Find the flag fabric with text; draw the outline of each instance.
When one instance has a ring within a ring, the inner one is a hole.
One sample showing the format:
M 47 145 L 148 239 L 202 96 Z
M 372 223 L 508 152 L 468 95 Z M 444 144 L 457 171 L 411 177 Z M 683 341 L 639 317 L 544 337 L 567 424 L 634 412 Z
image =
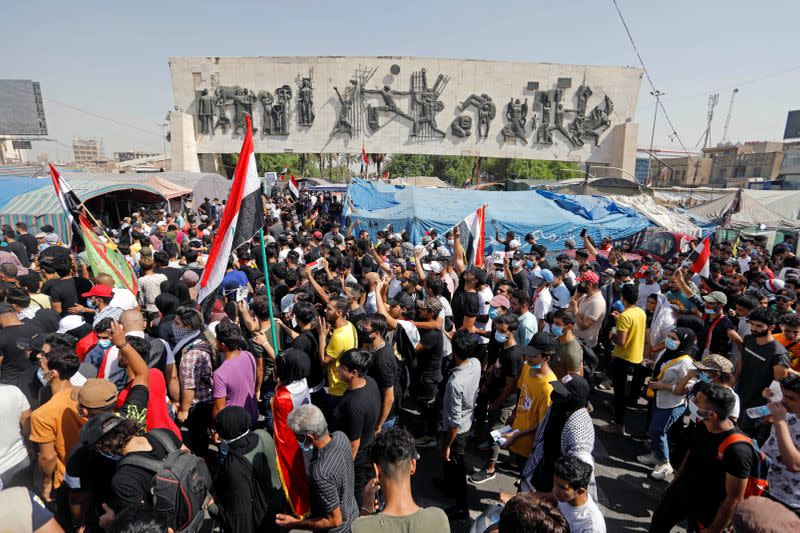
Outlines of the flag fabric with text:
M 703 277 L 709 277 L 710 273 L 710 260 L 711 250 L 710 239 L 707 235 L 702 241 L 692 252 L 687 259 L 687 260 L 690 265 L 689 270 Z
M 264 225 L 264 215 L 261 191 L 261 181 L 257 172 L 252 135 L 251 116 L 246 114 L 245 136 L 224 212 L 198 285 L 197 300 L 203 308 L 216 293 L 220 287 L 232 252 L 252 239 Z
M 461 234 L 461 239 L 465 249 L 467 262 L 477 266 L 483 266 L 485 253 L 485 213 L 486 205 L 483 205 L 474 212 L 467 216 L 463 221 L 458 224 Z

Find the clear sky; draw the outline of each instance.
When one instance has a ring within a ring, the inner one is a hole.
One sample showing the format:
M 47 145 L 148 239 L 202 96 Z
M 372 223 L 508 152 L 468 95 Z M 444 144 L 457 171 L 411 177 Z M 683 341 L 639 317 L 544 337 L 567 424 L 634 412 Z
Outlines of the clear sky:
M 35 143 L 33 151 L 71 160 L 71 139 L 78 136 L 102 139 L 106 153 L 127 150 L 162 151 L 159 125 L 172 105 L 167 57 L 173 56 L 344 55 L 408 55 L 586 64 L 639 66 L 611 0 L 494 0 L 310 1 L 157 1 L 115 2 L 90 0 L 14 2 L 5 0 L 0 19 L 0 78 L 37 79 L 41 83 L 50 135 L 60 143 Z M 800 39 L 797 28 L 800 0 L 670 0 L 618 0 L 642 55 L 658 89 L 665 92 L 664 103 L 678 132 L 691 150 L 704 131 L 708 93 L 721 93 L 712 129 L 712 142 L 720 141 L 732 88 L 739 87 L 729 134 L 731 141 L 781 139 L 787 110 L 800 108 Z M 648 83 L 643 80 L 637 115 L 640 146 L 648 146 L 654 106 Z M 656 146 L 677 146 L 662 115 L 657 122 Z M 74 106 L 117 122 L 99 118 L 70 108 Z

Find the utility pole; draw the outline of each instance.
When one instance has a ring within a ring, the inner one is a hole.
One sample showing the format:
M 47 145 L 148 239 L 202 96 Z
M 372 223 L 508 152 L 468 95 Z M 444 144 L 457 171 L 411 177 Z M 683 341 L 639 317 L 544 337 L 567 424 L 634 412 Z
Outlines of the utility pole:
M 732 92 L 731 98 L 729 103 L 729 107 L 724 127 L 723 134 L 721 141 L 724 144 L 728 139 L 728 132 L 731 119 L 733 105 L 735 97 L 739 90 L 738 88 L 734 88 Z
M 652 155 L 654 144 L 654 139 L 658 109 L 660 104 L 660 97 L 667 94 L 659 90 L 651 91 L 650 90 L 650 94 L 655 97 L 656 100 L 654 112 L 654 117 L 652 125 L 650 144 L 649 150 L 648 171 L 648 177 L 652 169 L 652 165 L 653 155 Z
M 704 154 L 704 150 L 708 147 L 709 137 L 710 139 L 711 125 L 714 114 L 714 110 L 719 100 L 719 96 L 718 92 L 713 94 L 709 95 L 708 101 L 707 122 L 707 126 L 703 136 L 703 144 L 701 152 L 696 161 L 692 183 L 692 187 L 696 187 L 697 175 L 701 159 Z

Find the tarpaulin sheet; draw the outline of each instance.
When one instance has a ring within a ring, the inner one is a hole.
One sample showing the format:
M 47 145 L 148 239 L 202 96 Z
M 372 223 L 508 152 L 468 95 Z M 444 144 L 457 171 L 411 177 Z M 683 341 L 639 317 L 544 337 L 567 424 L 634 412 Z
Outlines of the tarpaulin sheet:
M 740 201 L 735 213 L 730 216 L 728 226 L 735 229 L 762 227 L 766 229 L 795 229 L 800 228 L 800 191 L 771 191 L 742 189 Z M 737 194 L 735 194 L 690 209 L 691 212 L 706 219 L 720 223 L 735 205 Z
M 0 176 L 0 209 L 6 206 L 10 200 L 19 195 L 46 186 L 52 186 L 52 181 L 49 177 L 45 178 L 16 177 L 8 176 Z
M 535 191 L 546 198 L 554 201 L 562 208 L 579 215 L 589 220 L 599 220 L 613 214 L 619 213 L 627 215 L 636 215 L 635 210 L 623 207 L 606 197 L 595 195 L 580 195 L 560 194 L 542 190 Z
M 397 232 L 407 229 L 413 242 L 419 243 L 425 231 L 434 228 L 442 235 L 483 204 L 487 204 L 485 234 L 488 245 L 494 244 L 495 230 L 504 235 L 506 231 L 513 231 L 520 240 L 528 233 L 533 233 L 541 243 L 553 250 L 563 249 L 565 240 L 580 241 L 579 234 L 584 227 L 597 243 L 604 235 L 614 239 L 621 239 L 653 225 L 647 218 L 632 210 L 621 209 L 628 212 L 614 212 L 593 220 L 589 220 L 564 208 L 534 191 L 507 192 L 503 191 L 480 191 L 464 189 L 442 189 L 407 187 L 400 189 L 378 182 L 366 182 L 355 178 L 351 183 L 345 203 L 345 215 L 360 221 L 355 228 L 367 230 L 373 237 L 390 223 Z M 382 203 L 393 204 L 383 208 L 374 208 Z

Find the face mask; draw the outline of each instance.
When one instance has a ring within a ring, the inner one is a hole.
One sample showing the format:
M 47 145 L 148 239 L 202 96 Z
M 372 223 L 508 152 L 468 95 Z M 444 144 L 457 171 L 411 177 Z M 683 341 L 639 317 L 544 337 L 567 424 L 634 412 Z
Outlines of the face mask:
M 121 461 L 123 458 L 123 456 L 115 454 L 113 454 L 102 452 L 97 452 L 104 457 L 113 461 Z
M 48 385 L 49 381 L 45 378 L 46 373 L 44 371 L 40 366 L 37 371 L 37 377 L 41 383 L 41 384 L 45 386 Z
M 313 449 L 313 442 L 309 444 L 306 444 L 305 439 L 303 441 L 298 443 L 300 448 L 304 452 L 311 452 Z
M 716 314 L 717 310 L 718 309 L 714 309 L 704 308 L 704 311 L 706 315 L 712 315 Z
M 508 340 L 508 336 L 499 332 L 495 332 L 495 340 L 499 343 L 503 344 Z
M 498 318 L 499 314 L 498 315 L 499 311 L 498 308 L 492 307 L 489 308 L 488 314 L 489 318 L 493 320 Z
M 666 349 L 671 350 L 673 351 L 678 349 L 679 345 L 679 341 L 675 340 L 671 338 L 667 338 L 665 341 L 665 345 Z
M 504 274 L 506 274 L 502 271 L 495 271 L 495 275 L 496 279 L 500 279 L 500 280 L 504 279 Z
M 516 260 L 511 262 L 511 264 L 513 268 L 518 268 L 521 266 L 522 262 L 518 260 Z
M 705 372 L 701 372 L 698 374 L 698 378 L 701 382 L 708 383 L 712 380 L 709 374 Z
M 537 369 L 537 370 L 542 368 L 542 364 L 541 363 L 539 364 L 531 365 L 529 366 L 533 369 Z
M 564 328 L 554 324 L 554 325 L 551 326 L 551 333 L 557 337 L 563 336 L 564 332 Z
M 87 301 L 87 308 L 94 310 L 96 307 L 93 300 L 91 300 L 91 299 Z
M 692 398 L 688 403 L 690 414 L 690 420 L 696 424 L 703 420 L 703 417 L 699 415 L 699 410 L 694 400 Z
M 451 246 L 451 248 L 454 244 L 454 240 L 452 239 L 448 239 L 447 242 L 448 246 Z
M 98 341 L 98 345 L 103 348 L 108 348 L 111 344 L 111 340 L 109 339 L 99 339 Z

